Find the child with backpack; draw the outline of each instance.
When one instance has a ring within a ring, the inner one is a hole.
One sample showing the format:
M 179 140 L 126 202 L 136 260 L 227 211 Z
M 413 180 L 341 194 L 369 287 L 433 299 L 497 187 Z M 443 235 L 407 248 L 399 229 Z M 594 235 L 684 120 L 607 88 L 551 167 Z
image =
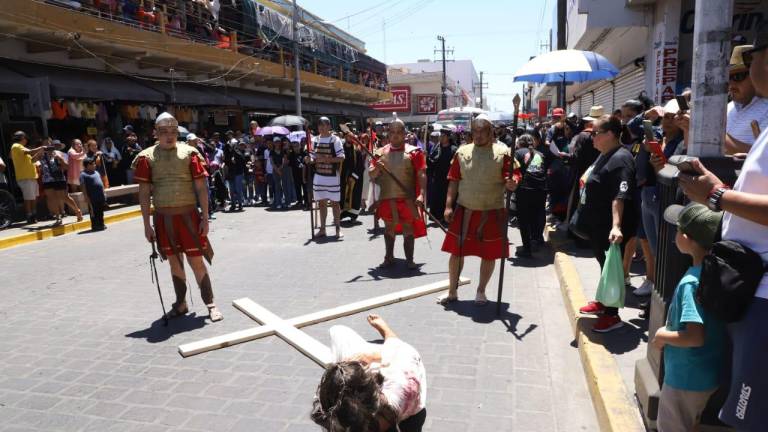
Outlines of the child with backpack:
M 652 340 L 653 346 L 664 351 L 665 376 L 660 397 L 657 427 L 659 432 L 694 430 L 710 397 L 719 386 L 721 366 L 724 353 L 725 335 L 725 325 L 705 310 L 697 299 L 703 262 L 715 240 L 722 216 L 722 212 L 714 212 L 699 204 L 691 204 L 686 206 L 672 205 L 665 210 L 664 217 L 666 221 L 677 225 L 676 244 L 680 252 L 692 256 L 692 265 L 680 280 L 670 301 L 666 326 L 658 329 Z

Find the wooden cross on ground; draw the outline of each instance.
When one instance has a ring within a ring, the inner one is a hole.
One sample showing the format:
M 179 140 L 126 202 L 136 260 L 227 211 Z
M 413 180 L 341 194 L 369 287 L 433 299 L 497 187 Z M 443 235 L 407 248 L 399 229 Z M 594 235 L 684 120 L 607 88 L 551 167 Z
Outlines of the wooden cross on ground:
M 448 279 L 418 287 L 395 292 L 372 298 L 284 320 L 262 306 L 247 298 L 238 299 L 233 302 L 234 306 L 254 320 L 261 324 L 260 326 L 186 344 L 179 346 L 178 350 L 183 357 L 187 357 L 214 350 L 278 334 L 277 335 L 321 366 L 325 367 L 333 362 L 330 348 L 303 332 L 299 328 L 327 321 L 383 306 L 416 298 L 446 290 L 449 283 Z M 459 285 L 469 284 L 470 280 L 466 278 L 460 278 Z

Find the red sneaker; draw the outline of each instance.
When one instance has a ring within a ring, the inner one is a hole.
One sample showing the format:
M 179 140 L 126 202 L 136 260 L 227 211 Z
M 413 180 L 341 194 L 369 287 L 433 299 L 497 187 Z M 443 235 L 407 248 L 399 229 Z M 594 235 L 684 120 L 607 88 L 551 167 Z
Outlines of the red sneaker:
M 592 330 L 599 333 L 607 333 L 611 331 L 619 328 L 624 325 L 623 321 L 621 320 L 619 316 L 611 316 L 603 315 L 598 318 L 598 322 L 594 325 Z
M 580 313 L 585 314 L 600 315 L 604 312 L 605 308 L 600 302 L 590 301 L 587 305 L 580 308 L 579 311 Z

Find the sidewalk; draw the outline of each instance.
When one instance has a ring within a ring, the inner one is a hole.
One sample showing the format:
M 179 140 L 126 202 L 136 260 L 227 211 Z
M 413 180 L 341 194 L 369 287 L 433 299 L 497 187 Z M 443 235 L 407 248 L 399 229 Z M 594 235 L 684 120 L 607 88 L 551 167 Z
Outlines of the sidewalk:
M 80 231 L 90 230 L 90 223 L 89 216 L 85 215 L 83 221 L 77 222 L 76 216 L 68 216 L 63 219 L 63 224 L 59 225 L 54 225 L 52 220 L 41 221 L 33 224 L 28 224 L 21 222 L 14 223 L 8 228 L 4 230 L 0 230 L 0 250 L 9 248 L 32 242 L 46 239 Z M 105 211 L 104 220 L 106 225 L 140 216 L 140 205 L 112 204 L 109 209 Z
M 576 332 L 576 339 L 579 343 L 583 366 L 590 382 L 592 397 L 604 430 L 622 431 L 629 430 L 646 430 L 640 415 L 640 408 L 636 400 L 634 381 L 636 361 L 645 357 L 648 343 L 648 321 L 639 317 L 641 310 L 638 305 L 649 298 L 633 296 L 632 291 L 642 283 L 644 275 L 635 271 L 643 268 L 643 263 L 633 263 L 631 274 L 632 287 L 627 287 L 625 307 L 619 311 L 625 326 L 607 334 L 600 334 L 590 331 L 595 319 L 589 316 L 580 316 L 577 309 L 594 299 L 600 275 L 599 264 L 588 249 L 578 248 L 561 230 L 548 233 L 550 240 L 556 252 L 556 269 L 565 300 Z

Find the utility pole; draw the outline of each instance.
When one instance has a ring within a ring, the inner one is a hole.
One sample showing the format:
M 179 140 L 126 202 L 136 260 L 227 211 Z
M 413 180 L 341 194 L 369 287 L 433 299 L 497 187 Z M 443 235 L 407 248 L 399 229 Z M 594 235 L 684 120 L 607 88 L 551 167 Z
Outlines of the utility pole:
M 483 89 L 488 88 L 488 83 L 484 81 L 484 73 L 482 70 L 479 74 L 480 78 L 480 81 L 478 86 L 479 90 L 480 106 L 481 109 L 485 109 L 484 104 L 483 93 Z
M 301 85 L 300 70 L 300 59 L 298 35 L 298 28 L 299 14 L 296 0 L 293 0 L 292 28 L 293 40 L 293 52 L 295 71 L 294 83 L 295 85 L 295 95 L 296 115 L 302 117 Z
M 563 50 L 567 49 L 567 36 L 566 32 L 567 10 L 567 0 L 557 0 L 557 50 Z M 565 108 L 566 92 L 565 84 L 561 83 L 558 84 L 558 91 L 557 106 Z
M 728 71 L 727 67 L 730 54 L 729 34 L 732 28 L 731 19 L 734 5 L 734 1 L 710 0 L 697 0 L 695 4 L 694 33 L 693 45 L 697 54 L 693 56 L 692 81 L 693 90 L 692 109 L 697 115 L 691 116 L 691 142 L 688 154 L 695 156 L 720 156 L 722 152 L 723 131 L 725 130 L 725 117 L 724 113 L 727 102 Z
M 383 42 L 382 40 L 383 46 L 383 62 L 386 66 L 387 61 L 386 44 L 386 20 L 382 18 L 382 32 Z
M 436 39 L 441 42 L 441 47 L 440 51 L 442 56 L 442 88 L 441 97 L 442 109 L 447 109 L 447 93 L 446 95 L 447 87 L 446 62 L 446 57 L 445 38 L 439 34 Z M 451 49 L 447 51 L 452 51 Z

